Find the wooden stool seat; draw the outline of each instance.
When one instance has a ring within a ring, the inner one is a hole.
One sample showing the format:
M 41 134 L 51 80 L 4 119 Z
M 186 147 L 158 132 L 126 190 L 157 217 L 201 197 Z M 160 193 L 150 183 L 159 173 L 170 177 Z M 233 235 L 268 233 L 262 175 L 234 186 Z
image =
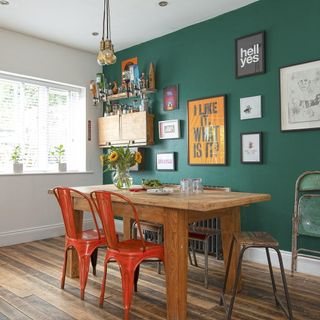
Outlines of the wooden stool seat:
M 234 234 L 234 236 L 236 240 L 240 246 L 245 246 L 264 247 L 270 247 L 268 248 L 278 247 L 279 245 L 278 241 L 272 237 L 269 233 L 265 232 L 242 232 L 238 234 Z
M 278 241 L 269 234 L 265 232 L 241 232 L 233 235 L 229 253 L 223 290 L 220 299 L 220 305 L 224 306 L 226 313 L 226 319 L 231 320 L 232 313 L 238 286 L 241 270 L 242 261 L 245 250 L 249 248 L 265 248 L 267 257 L 272 286 L 276 305 L 282 309 L 289 320 L 293 320 L 292 310 L 283 264 Z M 232 290 L 232 294 L 229 306 L 227 304 L 225 298 L 226 286 L 229 273 L 233 250 L 234 243 L 237 242 L 241 249 L 239 255 L 237 266 L 237 272 Z M 274 278 L 269 249 L 275 250 L 278 256 L 284 291 L 287 305 L 287 310 L 278 297 Z

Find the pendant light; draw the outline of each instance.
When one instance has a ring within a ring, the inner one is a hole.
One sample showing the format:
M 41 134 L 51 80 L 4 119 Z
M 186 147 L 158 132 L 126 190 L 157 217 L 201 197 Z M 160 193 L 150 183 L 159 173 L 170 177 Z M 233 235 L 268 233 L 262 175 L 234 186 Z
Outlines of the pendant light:
M 111 24 L 110 13 L 109 0 L 104 0 L 103 24 L 103 28 L 102 39 L 100 42 L 100 48 L 97 59 L 98 64 L 102 66 L 105 65 L 110 65 L 116 63 L 117 58 L 116 57 L 114 53 L 114 48 L 111 39 Z M 106 35 L 106 40 L 105 37 L 105 26 L 107 30 Z

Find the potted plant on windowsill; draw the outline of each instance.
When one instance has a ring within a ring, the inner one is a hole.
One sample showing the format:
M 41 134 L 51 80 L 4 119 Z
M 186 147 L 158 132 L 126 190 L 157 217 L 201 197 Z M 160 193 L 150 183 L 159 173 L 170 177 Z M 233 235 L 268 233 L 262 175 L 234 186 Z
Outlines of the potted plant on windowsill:
M 22 173 L 23 171 L 23 165 L 22 160 L 23 162 L 21 146 L 20 145 L 16 145 L 13 150 L 11 155 L 11 159 L 13 162 L 13 172 L 16 173 Z
M 64 162 L 65 150 L 64 146 L 61 144 L 57 146 L 54 146 L 54 150 L 50 152 L 50 155 L 54 156 L 56 159 L 57 164 L 58 162 L 58 168 L 59 172 L 63 172 L 67 171 L 67 164 L 68 163 Z

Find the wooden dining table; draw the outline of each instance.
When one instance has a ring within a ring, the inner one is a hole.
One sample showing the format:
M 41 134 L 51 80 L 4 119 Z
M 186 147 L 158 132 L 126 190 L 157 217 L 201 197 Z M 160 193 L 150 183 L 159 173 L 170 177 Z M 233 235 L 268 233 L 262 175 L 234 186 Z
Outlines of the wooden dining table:
M 187 283 L 188 261 L 188 227 L 190 223 L 216 217 L 220 218 L 220 223 L 222 238 L 222 246 L 224 254 L 224 261 L 226 265 L 233 232 L 240 232 L 240 207 L 259 202 L 271 200 L 271 196 L 267 194 L 248 193 L 207 190 L 202 193 L 196 193 L 184 194 L 177 191 L 166 195 L 149 194 L 145 191 L 133 192 L 126 190 L 118 190 L 112 185 L 98 185 L 92 186 L 71 187 L 88 195 L 95 190 L 102 190 L 119 192 L 129 198 L 137 208 L 140 220 L 162 224 L 164 228 L 164 240 L 167 310 L 167 319 L 174 320 L 180 320 L 187 319 Z M 114 199 L 113 206 L 116 215 L 123 218 L 123 229 L 124 239 L 131 238 L 131 227 L 133 215 L 130 208 L 120 199 Z M 89 211 L 88 205 L 74 193 L 74 207 L 76 214 L 77 225 L 80 231 L 82 225 L 83 211 Z M 230 292 L 236 273 L 236 258 L 239 253 L 239 248 L 235 245 L 227 287 Z M 67 275 L 74 277 L 78 275 L 77 255 L 71 252 L 67 271 Z

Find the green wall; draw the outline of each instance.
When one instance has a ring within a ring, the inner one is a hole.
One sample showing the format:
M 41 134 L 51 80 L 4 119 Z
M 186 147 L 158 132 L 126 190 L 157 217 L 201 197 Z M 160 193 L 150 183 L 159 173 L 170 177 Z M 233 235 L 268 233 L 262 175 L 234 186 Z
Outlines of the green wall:
M 282 249 L 291 250 L 291 219 L 293 208 L 294 186 L 295 180 L 303 171 L 319 169 L 320 156 L 319 147 L 320 130 L 287 132 L 280 132 L 279 67 L 320 59 L 319 22 L 320 0 L 263 0 L 243 8 L 151 41 L 130 48 L 117 53 L 118 62 L 137 55 L 140 70 L 147 72 L 150 61 L 156 64 L 156 86 L 159 91 L 153 98 L 153 110 L 155 121 L 180 118 L 182 138 L 178 140 L 158 140 L 157 125 L 155 125 L 155 145 L 147 149 L 147 167 L 145 171 L 133 174 L 135 183 L 140 183 L 141 178 L 157 178 L 164 182 L 178 183 L 182 177 L 202 177 L 205 185 L 229 186 L 236 191 L 268 193 L 272 195 L 272 201 L 253 205 L 242 209 L 242 229 L 270 231 L 279 241 Z M 187 161 L 187 123 L 186 110 L 187 100 L 222 94 L 227 94 L 227 150 L 228 166 L 188 166 Z M 235 78 L 235 39 L 253 33 L 266 30 L 266 73 L 239 79 Z M 240 164 L 240 133 L 263 131 L 263 164 Z M 240 121 L 239 101 L 240 97 L 262 95 L 262 119 Z M 177 171 L 171 173 L 155 171 L 155 154 L 163 151 L 177 151 Z M 169 84 L 179 84 L 179 110 L 164 112 L 162 108 L 162 89 Z M 103 69 L 108 79 L 120 79 L 121 70 L 120 63 Z M 310 239 L 304 239 L 313 247 L 319 246 L 320 242 Z M 105 175 L 104 182 L 110 181 Z

